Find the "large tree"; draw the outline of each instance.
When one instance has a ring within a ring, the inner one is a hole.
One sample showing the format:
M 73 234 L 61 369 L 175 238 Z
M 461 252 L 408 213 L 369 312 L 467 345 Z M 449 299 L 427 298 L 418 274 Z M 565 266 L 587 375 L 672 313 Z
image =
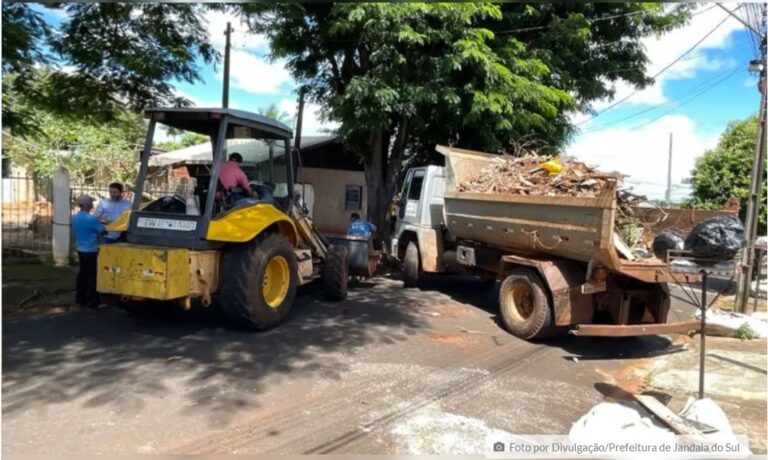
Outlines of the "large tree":
M 730 197 L 740 198 L 742 203 L 740 213 L 741 219 L 745 218 L 755 154 L 758 123 L 757 114 L 746 119 L 730 123 L 726 130 L 721 136 L 715 149 L 707 151 L 697 159 L 691 176 L 692 194 L 691 206 L 710 209 L 720 209 Z M 761 205 L 758 220 L 759 233 L 765 233 L 767 216 L 765 203 L 768 196 L 767 191 L 768 187 L 766 171 L 763 171 Z
M 503 152 L 521 138 L 538 139 L 543 146 L 560 147 L 572 133 L 569 114 L 587 107 L 591 101 L 611 95 L 611 81 L 623 80 L 640 87 L 650 82 L 645 73 L 647 59 L 639 39 L 683 23 L 689 6 L 664 7 L 658 4 L 546 4 L 402 3 L 386 4 L 304 4 L 242 5 L 243 11 L 253 30 L 269 36 L 273 57 L 285 60 L 293 75 L 326 110 L 326 117 L 339 122 L 339 134 L 364 161 L 368 191 L 368 213 L 377 224 L 383 221 L 387 202 L 404 162 L 429 156 L 437 142 L 478 149 Z
M 91 123 L 85 120 L 68 120 L 47 112 L 38 112 L 36 115 L 41 124 L 38 129 L 24 137 L 11 137 L 8 147 L 3 149 L 3 156 L 24 167 L 36 177 L 43 180 L 50 179 L 60 166 L 67 169 L 73 182 L 77 184 L 100 183 L 116 180 L 121 182 L 134 183 L 138 153 L 142 149 L 145 133 L 145 123 L 140 115 L 120 114 L 113 121 L 98 123 Z
M 15 135 L 24 134 L 39 126 L 33 109 L 42 109 L 47 113 L 73 120 L 112 121 L 124 115 L 125 109 L 139 111 L 147 106 L 170 105 L 188 105 L 189 101 L 176 96 L 171 81 L 195 82 L 200 79 L 198 59 L 206 63 L 217 62 L 218 56 L 210 42 L 203 17 L 205 6 L 196 4 L 112 3 L 89 3 L 51 4 L 44 6 L 62 11 L 66 17 L 56 29 L 47 22 L 40 10 L 27 3 L 2 2 L 3 98 L 3 126 L 13 131 Z

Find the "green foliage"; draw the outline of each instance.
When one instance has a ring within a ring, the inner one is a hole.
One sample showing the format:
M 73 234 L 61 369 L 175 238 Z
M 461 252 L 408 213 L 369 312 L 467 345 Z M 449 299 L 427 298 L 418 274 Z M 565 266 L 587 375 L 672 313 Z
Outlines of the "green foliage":
M 3 154 L 15 163 L 24 166 L 36 176 L 43 179 L 50 178 L 59 166 L 68 169 L 72 182 L 78 184 L 115 180 L 123 182 L 131 182 L 135 178 L 138 153 L 142 146 L 146 128 L 143 118 L 139 115 L 122 113 L 112 122 L 94 124 L 82 121 L 78 122 L 64 119 L 55 114 L 39 112 L 35 114 L 40 123 L 40 128 L 36 133 L 25 138 L 12 138 L 9 148 L 3 150 Z
M 32 10 L 28 4 L 6 2 L 2 4 L 3 27 L 2 36 L 2 68 L 3 74 L 10 72 L 20 73 L 30 68 L 36 63 L 47 63 L 47 57 L 40 49 L 40 41 L 50 36 L 50 29 L 43 19 L 41 14 Z
M 157 148 L 167 151 L 172 151 L 192 146 L 201 144 L 206 142 L 210 142 L 210 137 L 196 133 L 184 133 L 179 141 L 169 141 L 156 144 Z M 178 134 L 182 134 L 181 130 Z
M 205 6 L 193 4 L 109 3 L 85 3 L 53 4 L 50 8 L 63 9 L 68 17 L 54 34 L 41 15 L 25 4 L 4 2 L 2 6 L 3 46 L 3 78 L 13 83 L 7 88 L 3 84 L 3 116 L 5 128 L 22 135 L 40 127 L 15 102 L 9 91 L 24 99 L 26 107 L 61 115 L 74 120 L 114 122 L 126 106 L 137 112 L 149 106 L 188 106 L 190 102 L 176 95 L 169 81 L 199 81 L 198 57 L 205 63 L 216 62 L 218 57 L 207 35 L 203 15 Z
M 265 107 L 258 108 L 257 112 L 258 114 L 281 122 L 289 126 L 293 124 L 294 118 L 290 116 L 287 112 L 281 111 L 275 103 L 273 103 Z
M 752 329 L 748 323 L 744 323 L 735 332 L 734 336 L 742 340 L 751 340 L 759 338 L 759 335 Z
M 683 5 L 665 9 L 659 4 L 579 3 L 536 4 L 434 3 L 324 3 L 296 4 L 243 4 L 242 11 L 253 31 L 266 34 L 271 42 L 273 57 L 285 60 L 296 79 L 308 89 L 309 97 L 322 105 L 328 118 L 339 122 L 338 133 L 364 161 L 369 190 L 368 212 L 379 224 L 403 164 L 429 159 L 437 143 L 490 151 L 506 151 L 522 137 L 537 139 L 554 150 L 563 145 L 573 131 L 568 114 L 585 108 L 590 102 L 612 94 L 612 81 L 621 80 L 640 86 L 650 83 L 645 74 L 647 58 L 639 39 L 682 24 L 691 6 Z
M 753 168 L 758 122 L 757 116 L 753 115 L 748 119 L 731 123 L 721 136 L 716 149 L 707 151 L 696 160 L 691 179 L 692 195 L 691 206 L 706 209 L 721 209 L 729 198 L 736 197 L 741 199 L 742 205 L 740 215 L 743 220 L 746 214 L 747 199 L 749 195 L 751 174 Z M 766 231 L 766 204 L 767 174 L 763 171 L 762 184 L 762 194 L 758 225 L 760 234 Z

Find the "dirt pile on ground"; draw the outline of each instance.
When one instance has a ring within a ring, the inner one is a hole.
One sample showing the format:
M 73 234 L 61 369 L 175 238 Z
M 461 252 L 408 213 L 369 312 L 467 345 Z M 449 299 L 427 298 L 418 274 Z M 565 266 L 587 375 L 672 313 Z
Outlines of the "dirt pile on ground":
M 620 181 L 623 177 L 617 173 L 608 173 L 596 171 L 585 164 L 566 156 L 560 156 L 551 160 L 535 154 L 528 154 L 520 157 L 502 156 L 493 159 L 489 165 L 482 169 L 477 176 L 458 184 L 458 192 L 509 194 L 515 195 L 596 197 L 610 181 Z

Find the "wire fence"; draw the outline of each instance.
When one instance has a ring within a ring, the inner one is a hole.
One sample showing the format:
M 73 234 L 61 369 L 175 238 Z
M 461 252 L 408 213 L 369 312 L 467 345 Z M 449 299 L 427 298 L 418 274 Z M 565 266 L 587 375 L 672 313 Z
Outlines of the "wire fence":
M 94 199 L 94 210 L 102 200 L 110 199 L 109 184 L 96 184 L 92 185 L 79 185 L 70 187 L 71 216 L 80 211 L 76 200 L 83 195 L 88 195 Z M 171 187 L 167 185 L 161 186 L 157 186 L 146 184 L 142 196 L 142 204 L 159 198 L 165 196 L 184 193 L 184 190 L 179 191 L 179 187 Z M 77 250 L 76 243 L 74 239 L 74 233 L 71 233 L 70 258 L 73 262 L 77 260 Z M 123 198 L 133 203 L 135 196 L 131 186 L 127 186 L 123 194 Z
M 11 261 L 22 259 L 49 259 L 51 255 L 52 243 L 52 185 L 50 181 L 38 179 L 30 175 L 24 176 L 11 176 L 2 178 L 2 240 L 4 260 Z
M 2 244 L 3 258 L 4 262 L 31 261 L 47 261 L 52 259 L 53 219 L 53 190 L 52 181 L 35 177 L 31 175 L 2 177 Z M 70 186 L 68 199 L 71 203 L 70 210 L 73 216 L 78 210 L 75 200 L 82 195 L 88 195 L 94 198 L 95 207 L 101 200 L 109 199 L 109 184 L 95 184 L 93 185 L 76 185 Z M 187 193 L 188 183 L 166 184 L 158 186 L 148 184 L 143 194 L 142 202 L 148 202 L 163 196 Z M 133 203 L 134 195 L 130 185 L 122 196 Z M 71 260 L 76 260 L 76 245 L 73 236 L 70 246 Z

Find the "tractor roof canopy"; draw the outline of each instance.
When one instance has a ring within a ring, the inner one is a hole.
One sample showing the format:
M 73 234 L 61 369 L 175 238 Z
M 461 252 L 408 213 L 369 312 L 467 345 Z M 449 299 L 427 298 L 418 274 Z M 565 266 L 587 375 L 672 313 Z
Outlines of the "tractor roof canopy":
M 240 138 L 247 137 L 252 138 L 283 139 L 292 137 L 291 129 L 281 122 L 258 114 L 241 110 L 216 108 L 153 108 L 145 110 L 145 117 L 153 119 L 168 126 L 205 135 L 210 135 L 216 132 L 221 120 L 226 116 L 230 123 L 227 129 L 227 138 Z M 250 128 L 251 132 L 246 134 L 237 132 L 238 128 Z

